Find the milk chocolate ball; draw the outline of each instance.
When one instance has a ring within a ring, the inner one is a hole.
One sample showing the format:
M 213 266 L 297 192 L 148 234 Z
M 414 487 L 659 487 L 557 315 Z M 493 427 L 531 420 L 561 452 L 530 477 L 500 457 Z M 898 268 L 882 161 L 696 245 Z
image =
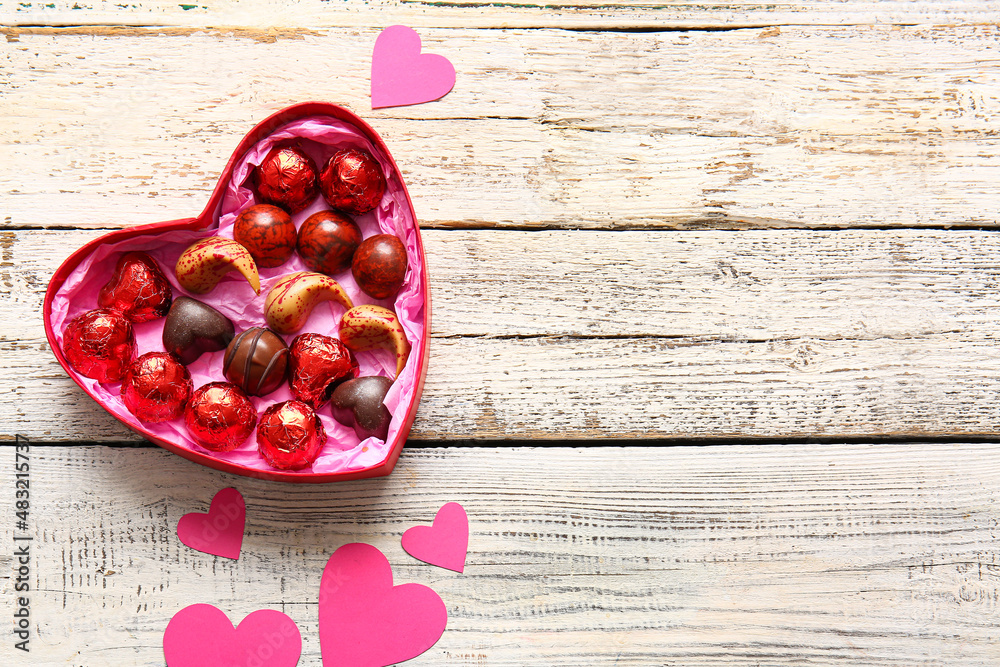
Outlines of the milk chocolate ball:
M 224 360 L 223 372 L 227 380 L 236 385 L 250 395 L 263 396 L 277 389 L 285 379 L 288 355 L 288 349 L 281 337 L 268 329 L 261 327 L 254 327 L 246 330 L 233 339 L 227 348 Z

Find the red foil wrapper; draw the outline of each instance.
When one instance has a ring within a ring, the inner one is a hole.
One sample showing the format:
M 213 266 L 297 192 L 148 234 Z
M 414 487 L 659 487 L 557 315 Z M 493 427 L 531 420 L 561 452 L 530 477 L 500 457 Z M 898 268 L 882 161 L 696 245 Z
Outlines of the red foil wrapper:
M 378 162 L 369 152 L 362 149 L 351 148 L 339 151 L 329 160 L 320 174 L 320 187 L 324 197 L 331 207 L 355 215 L 360 215 L 374 209 L 380 202 L 386 190 L 386 179 Z
M 192 437 L 204 448 L 217 452 L 229 452 L 244 443 L 257 424 L 256 410 L 247 396 L 240 388 L 233 384 L 225 382 L 213 382 L 204 385 L 194 392 L 185 410 L 185 423 Z
M 72 320 L 64 330 L 63 347 L 64 356 L 75 371 L 86 377 L 106 383 L 120 381 L 129 365 L 135 357 L 136 345 L 134 330 L 128 319 L 119 312 L 107 309 L 95 309 L 82 314 Z
M 127 409 L 141 421 L 154 423 L 174 419 L 181 416 L 192 393 L 193 385 L 191 377 L 186 367 L 170 354 L 165 352 L 149 352 L 139 357 L 128 367 L 122 380 L 121 397 Z
M 172 290 L 171 285 L 154 260 L 145 252 L 127 252 L 117 262 L 114 273 L 109 282 L 102 287 L 98 295 L 98 307 L 111 309 L 123 314 L 133 323 L 142 323 L 165 316 L 169 310 L 172 300 Z
M 316 164 L 304 152 L 292 146 L 275 146 L 257 168 L 257 193 L 264 202 L 282 207 L 292 214 L 296 213 L 306 208 L 316 197 L 318 193 Z
M 304 333 L 294 339 L 290 349 L 289 363 L 291 380 L 290 385 L 295 398 L 309 404 L 313 409 L 317 410 L 329 401 L 331 394 L 340 383 L 357 377 L 360 368 L 348 349 L 338 339 L 315 333 Z
M 270 406 L 262 415 L 258 423 L 257 434 L 258 451 L 268 464 L 276 468 L 288 470 L 295 470 L 307 467 L 316 459 L 327 438 L 324 428 L 318 416 L 312 408 L 304 402 L 296 400 L 290 400 Z

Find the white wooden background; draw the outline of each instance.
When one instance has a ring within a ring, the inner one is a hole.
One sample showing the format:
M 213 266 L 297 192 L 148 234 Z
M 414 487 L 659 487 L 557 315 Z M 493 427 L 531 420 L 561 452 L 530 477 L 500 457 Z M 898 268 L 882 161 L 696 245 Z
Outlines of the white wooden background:
M 551 3 L 273 0 L 269 2 L 0 2 L 0 397 L 0 466 L 0 574 L 6 609 L 13 609 L 13 435 L 32 438 L 33 640 L 26 656 L 0 631 L 0 665 L 162 665 L 161 635 L 172 613 L 193 602 L 215 603 L 237 621 L 258 607 L 284 610 L 304 632 L 303 665 L 319 665 L 315 600 L 323 563 L 344 542 L 367 541 L 386 552 L 398 580 L 431 584 L 444 598 L 451 620 L 440 642 L 412 665 L 1000 665 L 1000 438 L 1000 354 L 997 350 L 1000 63 L 998 2 L 555 2 Z M 249 480 L 204 469 L 137 440 L 66 379 L 47 347 L 39 311 L 48 278 L 70 251 L 109 229 L 198 214 L 237 142 L 257 120 L 307 98 L 349 105 L 383 135 L 403 171 L 425 232 L 434 308 L 430 373 L 412 437 L 393 476 L 309 489 Z M 398 22 L 419 28 L 426 49 L 450 57 L 459 75 L 454 92 L 435 104 L 370 111 L 367 96 L 371 45 L 381 28 Z M 242 489 L 249 507 L 244 555 L 237 563 L 193 553 L 176 540 L 175 522 L 229 484 Z M 462 575 L 418 563 L 399 549 L 400 535 L 450 500 L 466 505 L 472 529 L 468 567 Z

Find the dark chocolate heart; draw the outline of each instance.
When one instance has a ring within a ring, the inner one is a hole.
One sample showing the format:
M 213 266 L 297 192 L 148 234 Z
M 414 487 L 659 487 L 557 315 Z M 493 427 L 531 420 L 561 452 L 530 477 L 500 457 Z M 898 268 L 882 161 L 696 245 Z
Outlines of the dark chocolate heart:
M 192 363 L 204 353 L 225 349 L 234 337 L 235 331 L 232 321 L 214 308 L 193 298 L 182 296 L 174 300 L 165 320 L 162 338 L 164 349 L 174 355 L 185 365 Z
M 358 437 L 362 440 L 373 436 L 385 441 L 392 416 L 383 403 L 386 394 L 394 382 L 389 378 L 380 376 L 368 376 L 350 380 L 339 385 L 334 391 L 331 397 L 332 416 L 338 421 L 353 427 Z

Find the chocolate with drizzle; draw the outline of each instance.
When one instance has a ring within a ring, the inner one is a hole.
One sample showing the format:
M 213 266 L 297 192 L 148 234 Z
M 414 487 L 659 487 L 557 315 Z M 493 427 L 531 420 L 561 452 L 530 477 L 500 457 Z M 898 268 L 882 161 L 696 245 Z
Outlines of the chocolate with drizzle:
M 231 341 L 227 348 L 224 360 L 223 372 L 227 380 L 237 385 L 250 395 L 263 396 L 277 389 L 285 379 L 287 366 L 288 348 L 282 339 L 271 330 L 261 327 L 253 327 L 244 331 Z

